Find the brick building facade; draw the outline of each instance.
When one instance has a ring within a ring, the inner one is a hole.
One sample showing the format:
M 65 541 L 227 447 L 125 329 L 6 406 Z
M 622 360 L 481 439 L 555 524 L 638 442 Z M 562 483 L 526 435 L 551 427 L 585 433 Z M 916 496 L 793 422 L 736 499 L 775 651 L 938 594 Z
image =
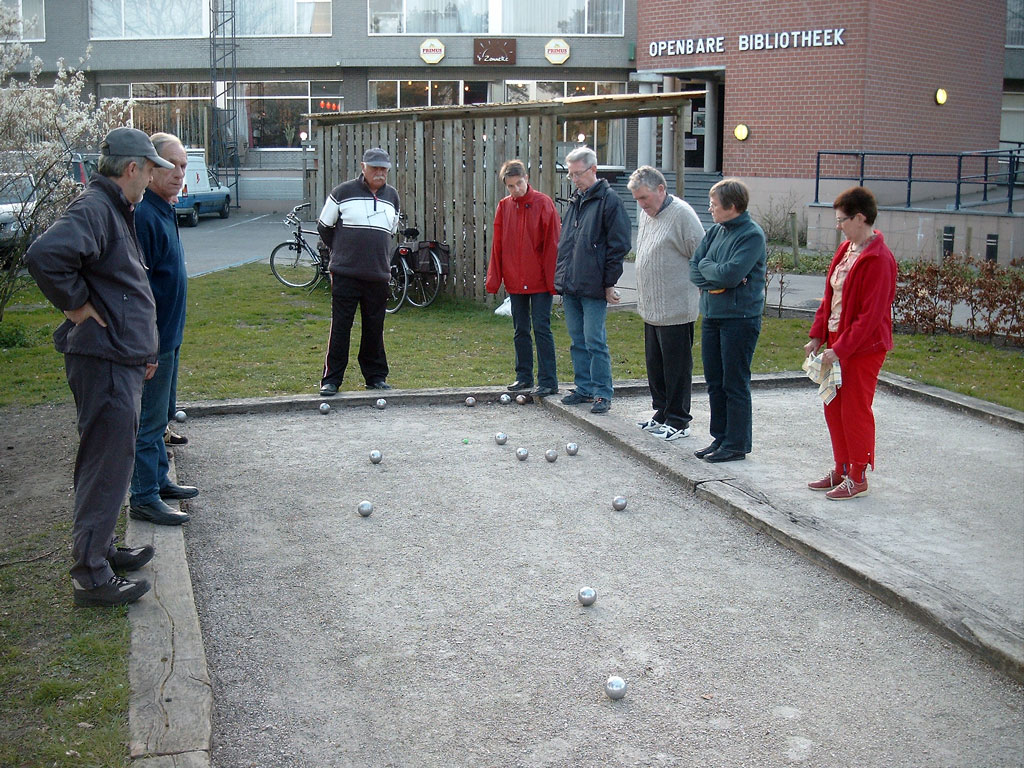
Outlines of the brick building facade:
M 741 0 L 726 3 L 712 0 L 638 0 L 637 70 L 641 77 L 662 76 L 670 86 L 703 81 L 718 91 L 708 99 L 707 141 L 718 141 L 706 155 L 723 173 L 758 178 L 802 180 L 814 179 L 816 151 L 828 149 L 916 152 L 991 149 L 998 147 L 1006 18 L 1006 2 L 990 0 L 955 3 L 925 0 L 910 5 L 892 0 L 819 0 L 812 2 Z M 749 138 L 739 142 L 732 133 L 739 123 L 748 126 Z M 934 98 L 939 87 L 948 92 L 948 101 L 940 106 Z

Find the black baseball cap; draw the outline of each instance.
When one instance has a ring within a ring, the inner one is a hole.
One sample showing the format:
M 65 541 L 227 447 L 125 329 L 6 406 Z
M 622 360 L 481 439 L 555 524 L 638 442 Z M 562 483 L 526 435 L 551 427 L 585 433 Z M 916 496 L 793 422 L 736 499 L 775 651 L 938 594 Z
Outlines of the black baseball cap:
M 109 132 L 101 143 L 101 155 L 112 156 L 144 157 L 163 168 L 170 169 L 174 167 L 172 163 L 159 156 L 148 135 L 140 130 L 127 127 L 120 127 Z

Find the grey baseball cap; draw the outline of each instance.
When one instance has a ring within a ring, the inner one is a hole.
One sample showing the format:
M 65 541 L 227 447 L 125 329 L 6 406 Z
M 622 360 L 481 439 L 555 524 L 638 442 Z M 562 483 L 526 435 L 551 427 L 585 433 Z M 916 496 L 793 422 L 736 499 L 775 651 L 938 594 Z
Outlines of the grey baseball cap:
M 114 129 L 108 133 L 101 143 L 101 155 L 113 156 L 144 157 L 163 168 L 170 169 L 174 167 L 172 163 L 159 156 L 147 134 L 140 130 L 126 127 Z
M 362 162 L 367 165 L 377 167 L 390 168 L 392 164 L 389 156 L 386 151 L 378 147 L 369 149 L 363 154 Z

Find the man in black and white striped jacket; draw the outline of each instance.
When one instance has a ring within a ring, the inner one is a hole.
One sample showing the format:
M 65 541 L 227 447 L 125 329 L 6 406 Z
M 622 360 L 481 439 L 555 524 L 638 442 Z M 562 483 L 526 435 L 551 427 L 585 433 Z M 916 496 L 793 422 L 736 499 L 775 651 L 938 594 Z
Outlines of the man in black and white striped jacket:
M 317 225 L 320 236 L 329 249 L 332 292 L 332 319 L 320 390 L 322 396 L 334 396 L 342 383 L 348 362 L 350 336 L 356 308 L 360 307 L 362 328 L 358 360 L 367 389 L 389 389 L 386 379 L 389 372 L 383 338 L 383 328 L 389 288 L 392 239 L 398 227 L 400 204 L 398 191 L 386 182 L 391 163 L 388 154 L 382 148 L 372 148 L 364 152 L 360 176 L 339 185 L 333 189 L 320 214 Z

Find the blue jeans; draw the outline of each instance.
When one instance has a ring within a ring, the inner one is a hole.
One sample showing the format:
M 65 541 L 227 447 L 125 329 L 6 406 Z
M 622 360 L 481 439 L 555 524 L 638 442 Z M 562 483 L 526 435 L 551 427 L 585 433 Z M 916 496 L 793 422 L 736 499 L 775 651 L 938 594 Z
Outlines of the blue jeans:
M 571 339 L 570 352 L 573 364 L 575 389 L 581 395 L 612 400 L 613 388 L 610 353 L 608 349 L 605 322 L 608 304 L 604 298 L 599 299 L 567 295 L 562 297 L 567 329 Z
M 558 384 L 556 370 L 555 346 L 550 324 L 550 319 L 552 304 L 552 295 L 546 292 L 531 294 L 510 294 L 514 334 L 515 366 L 516 381 L 533 383 L 533 342 L 531 331 L 536 340 L 538 371 L 538 386 L 557 390 Z
M 710 434 L 725 450 L 748 453 L 752 450 L 752 407 L 750 387 L 750 366 L 761 328 L 761 317 L 750 318 L 702 319 L 702 358 L 710 405 Z
M 158 367 L 153 377 L 144 383 L 139 424 L 135 445 L 135 464 L 130 486 L 130 504 L 135 505 L 149 504 L 159 498 L 159 490 L 168 484 L 168 460 L 163 437 L 169 420 L 168 415 L 175 405 L 169 398 L 175 389 L 180 347 L 158 356 Z

